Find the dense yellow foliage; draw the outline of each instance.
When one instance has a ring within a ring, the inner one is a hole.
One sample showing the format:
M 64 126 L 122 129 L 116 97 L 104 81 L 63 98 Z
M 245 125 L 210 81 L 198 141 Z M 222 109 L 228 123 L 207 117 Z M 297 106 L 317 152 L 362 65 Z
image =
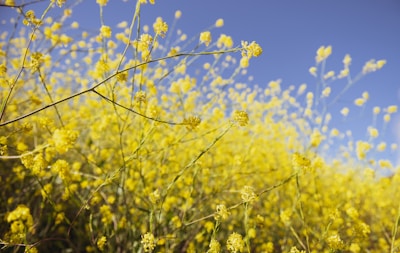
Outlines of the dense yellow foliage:
M 16 26 L 10 24 L 9 31 L 1 33 L 0 50 L 1 113 L 0 130 L 0 246 L 15 252 L 23 249 L 27 252 L 325 252 L 398 252 L 400 243 L 397 231 L 400 214 L 400 173 L 388 160 L 375 161 L 367 154 L 371 149 L 386 150 L 386 143 L 373 143 L 380 131 L 375 127 L 369 127 L 370 139 L 345 142 L 346 134 L 328 126 L 331 116 L 325 107 L 316 107 L 316 100 L 324 105 L 332 100 L 330 83 L 336 78 L 348 78 L 347 90 L 354 82 L 350 77 L 351 55 L 344 56 L 344 68 L 337 73 L 323 69 L 332 52 L 332 46 L 318 48 L 316 55 L 316 65 L 309 69 L 321 86 L 320 93 L 313 93 L 305 84 L 283 90 L 280 79 L 272 81 L 264 88 L 237 82 L 246 78 L 246 70 L 255 57 L 262 57 L 263 48 L 255 42 L 234 43 L 231 37 L 214 31 L 223 26 L 223 19 L 217 20 L 212 29 L 199 33 L 193 45 L 188 46 L 182 33 L 177 44 L 167 45 L 168 21 L 157 17 L 153 25 L 138 28 L 140 8 L 146 1 L 138 1 L 131 24 L 124 22 L 113 28 L 103 23 L 96 34 L 80 30 L 78 21 L 73 20 L 73 11 L 65 7 L 65 1 L 49 1 L 49 7 L 41 12 L 29 10 L 30 6 L 14 7 L 21 17 Z M 358 78 L 383 67 L 385 60 L 367 61 Z M 397 106 L 389 106 L 385 111 L 385 123 L 397 110 Z M 361 107 L 369 98 L 366 93 L 354 103 Z M 107 1 L 97 0 L 102 13 L 107 11 Z M 378 176 L 382 170 L 391 170 L 391 177 Z M 346 143 L 334 153 L 332 143 Z M 52 14 L 56 8 L 64 14 L 60 17 Z M 347 116 L 350 108 L 343 108 L 342 113 Z M 175 22 L 183 13 L 176 12 Z M 376 106 L 374 116 L 382 111 Z M 5 1 L 5 5 L 13 5 L 12 1 Z

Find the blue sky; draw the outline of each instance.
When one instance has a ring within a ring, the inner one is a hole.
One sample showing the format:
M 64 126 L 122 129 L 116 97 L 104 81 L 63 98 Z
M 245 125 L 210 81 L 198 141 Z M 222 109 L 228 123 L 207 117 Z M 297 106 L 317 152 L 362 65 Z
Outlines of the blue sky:
M 270 80 L 282 79 L 282 86 L 306 84 L 312 91 L 316 81 L 308 72 L 308 68 L 313 65 L 316 50 L 322 45 L 331 45 L 334 51 L 327 64 L 327 69 L 332 69 L 338 72 L 341 68 L 344 55 L 349 53 L 352 58 L 351 70 L 354 75 L 360 71 L 365 62 L 371 59 L 386 59 L 387 63 L 382 70 L 369 74 L 348 91 L 330 110 L 335 116 L 343 106 L 351 107 L 350 117 L 344 121 L 339 117 L 333 123 L 342 129 L 351 128 L 356 138 L 366 138 L 366 127 L 371 124 L 373 106 L 400 105 L 400 0 L 353 0 L 349 1 L 339 0 L 246 0 L 156 0 L 156 5 L 145 5 L 142 10 L 142 23 L 151 25 L 157 16 L 161 16 L 168 22 L 172 22 L 176 10 L 182 10 L 182 16 L 176 27 L 187 33 L 189 38 L 196 35 L 210 26 L 219 18 L 224 18 L 225 26 L 214 31 L 216 38 L 220 32 L 232 36 L 237 46 L 241 40 L 256 41 L 265 49 L 263 55 L 251 62 L 249 72 L 254 78 L 253 82 L 262 87 L 267 85 Z M 104 13 L 105 23 L 111 26 L 125 20 L 130 21 L 136 1 L 110 0 Z M 99 28 L 100 22 L 98 17 L 99 9 L 94 0 L 85 0 L 74 11 L 74 17 L 80 21 L 82 28 Z M 400 145 L 400 119 L 398 115 L 393 118 L 384 136 L 389 143 L 396 142 Z M 369 91 L 370 99 L 363 112 L 354 106 L 353 100 L 361 95 L 362 91 Z M 337 82 L 332 85 L 332 89 L 343 87 L 344 82 Z M 398 158 L 391 152 L 388 157 L 393 161 Z M 5 12 L 0 11 L 0 18 Z

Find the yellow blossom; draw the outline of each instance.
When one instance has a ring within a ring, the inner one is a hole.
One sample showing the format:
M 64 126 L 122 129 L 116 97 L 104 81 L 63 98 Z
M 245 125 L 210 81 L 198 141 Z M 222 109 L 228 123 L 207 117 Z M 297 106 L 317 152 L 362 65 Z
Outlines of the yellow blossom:
M 309 69 L 309 73 L 314 76 L 316 77 L 317 76 L 316 71 L 317 73 L 317 68 L 315 67 L 310 67 Z
M 211 33 L 208 31 L 204 31 L 206 32 L 202 32 L 200 35 L 200 43 L 204 43 L 207 47 L 210 43 L 212 38 L 211 37 Z
M 158 17 L 153 25 L 154 32 L 158 35 L 162 37 L 165 37 L 165 35 L 168 30 L 168 26 L 166 22 L 165 23 L 161 17 Z
M 103 251 L 107 241 L 107 238 L 105 236 L 101 236 L 97 241 L 97 246 L 100 251 Z
M 191 116 L 189 117 L 184 119 L 183 124 L 186 125 L 187 129 L 190 130 L 194 130 L 201 122 L 201 121 L 200 117 L 196 116 Z
M 216 23 L 215 21 L 215 26 L 218 27 L 222 27 L 224 24 L 224 20 L 220 18 L 221 19 L 217 19 Z
M 354 100 L 354 104 L 358 106 L 363 106 L 365 103 L 365 99 L 363 98 L 358 98 Z
M 350 55 L 348 54 L 346 54 L 343 60 L 343 63 L 346 70 L 350 65 L 351 64 L 351 60 L 352 60 Z
M 110 38 L 112 33 L 111 28 L 108 26 L 102 25 L 100 29 L 100 33 L 102 36 L 102 37 L 106 38 Z
M 322 92 L 322 96 L 325 97 L 329 97 L 329 96 L 331 92 L 331 88 L 330 87 L 326 87 Z
M 386 109 L 386 112 L 390 114 L 396 113 L 397 112 L 397 108 L 399 108 L 395 105 L 390 105 L 392 106 L 388 106 Z
M 231 37 L 224 34 L 221 34 L 217 41 L 217 47 L 220 48 L 224 47 L 228 48 L 232 48 L 233 46 L 233 41 Z
M 349 108 L 346 107 L 342 108 L 342 110 L 340 112 L 342 115 L 346 117 L 347 116 L 349 112 Z
M 142 244 L 145 253 L 146 252 L 152 252 L 156 246 L 156 240 L 153 234 L 149 232 L 148 232 L 143 235 L 142 236 L 141 244 Z
M 221 246 L 219 242 L 215 239 L 211 239 L 209 246 L 209 248 L 207 252 L 205 253 L 220 253 L 221 251 Z
M 101 6 L 105 6 L 108 2 L 108 0 L 96 0 L 96 3 L 100 5 Z
M 244 111 L 236 111 L 238 110 L 234 111 L 233 116 L 235 122 L 236 122 L 241 126 L 246 126 L 248 123 L 249 119 L 248 114 Z
M 319 63 L 328 58 L 332 52 L 332 48 L 331 46 L 325 47 L 326 46 L 322 46 L 317 50 L 316 61 L 318 63 Z
M 229 237 L 226 244 L 228 251 L 234 253 L 238 253 L 243 251 L 245 245 L 244 242 L 242 235 L 239 234 L 235 232 L 233 232 Z
M 178 9 L 175 13 L 175 19 L 179 19 L 182 15 L 182 12 L 179 10 Z
M 377 129 L 373 127 L 369 127 L 368 130 L 370 137 L 374 138 L 378 137 L 379 134 L 378 129 Z

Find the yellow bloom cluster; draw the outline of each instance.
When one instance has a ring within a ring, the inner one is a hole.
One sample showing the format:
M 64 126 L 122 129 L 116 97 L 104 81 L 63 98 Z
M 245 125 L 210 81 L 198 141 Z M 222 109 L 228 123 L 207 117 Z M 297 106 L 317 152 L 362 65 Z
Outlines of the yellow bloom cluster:
M 317 85 L 301 83 L 298 87 L 285 85 L 283 79 L 269 80 L 257 86 L 246 72 L 250 59 L 261 55 L 264 50 L 255 42 L 245 42 L 235 46 L 232 38 L 225 34 L 218 35 L 213 29 L 224 26 L 221 18 L 200 35 L 190 38 L 188 33 L 175 28 L 183 13 L 176 11 L 170 30 L 161 16 L 153 25 L 154 35 L 142 15 L 146 0 L 137 0 L 137 9 L 114 26 L 100 26 L 88 32 L 73 16 L 74 4 L 67 9 L 63 1 L 47 1 L 49 7 L 39 29 L 25 29 L 19 25 L 6 28 L 14 31 L 14 37 L 0 35 L 0 98 L 2 102 L 0 118 L 0 167 L 1 199 L 0 244 L 12 251 L 62 252 L 73 245 L 73 251 L 82 252 L 110 251 L 131 252 L 293 252 L 393 252 L 399 247 L 398 236 L 387 231 L 397 231 L 400 214 L 395 199 L 399 199 L 400 169 L 390 156 L 398 150 L 398 144 L 384 138 L 385 129 L 398 112 L 398 105 L 371 106 L 372 122 L 354 135 L 337 122 L 365 107 L 374 94 L 363 93 L 338 113 L 329 110 L 358 78 L 383 67 L 385 60 L 369 62 L 356 78 L 351 77 L 352 58 L 347 54 L 340 69 L 324 69 L 333 48 L 323 46 L 317 50 L 316 64 L 309 69 Z M 97 0 L 100 18 L 103 22 L 113 1 Z M 13 21 L 33 24 L 36 17 L 34 12 L 28 10 Z M 343 77 L 340 82 L 348 82 L 344 89 L 332 83 Z M 164 42 L 159 38 L 171 34 Z M 57 3 L 62 9 L 54 8 Z

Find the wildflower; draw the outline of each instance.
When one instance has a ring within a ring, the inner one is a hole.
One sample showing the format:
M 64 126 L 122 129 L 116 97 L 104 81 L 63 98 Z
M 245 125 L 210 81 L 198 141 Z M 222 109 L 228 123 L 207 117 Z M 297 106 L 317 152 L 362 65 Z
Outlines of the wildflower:
M 297 91 L 297 95 L 299 96 L 303 94 L 307 88 L 307 84 L 304 83 L 300 85 Z
M 219 221 L 227 219 L 230 214 L 228 211 L 227 207 L 223 204 L 219 204 L 221 205 L 217 205 L 216 209 L 216 213 L 214 217 L 216 221 L 217 220 Z
M 108 0 L 96 0 L 96 3 L 100 5 L 101 6 L 105 6 L 108 2 Z
M 217 253 L 221 252 L 221 246 L 219 242 L 215 239 L 211 239 L 207 253 Z
M 229 48 L 231 48 L 233 45 L 233 41 L 231 37 L 224 34 L 221 34 L 217 41 L 217 47 L 220 48 L 224 47 Z
M 10 242 L 15 243 L 23 243 L 24 239 L 26 236 L 27 231 L 32 232 L 34 232 L 33 223 L 33 218 L 28 207 L 24 205 L 18 205 L 17 208 L 12 211 L 6 215 L 6 220 L 10 225 Z
M 316 58 L 315 58 L 317 63 L 319 63 L 328 58 L 332 52 L 332 47 L 330 46 L 326 47 L 322 46 L 317 50 L 317 53 Z
M 343 78 L 349 75 L 349 70 L 350 69 L 346 68 L 342 70 L 341 71 L 338 77 L 339 78 Z
M 7 70 L 7 68 L 5 64 L 3 63 L 4 64 L 0 64 L 0 77 L 5 77 Z
M 242 190 L 241 191 L 241 197 L 244 202 L 251 202 L 255 200 L 257 196 L 254 191 L 254 188 L 250 186 L 244 186 Z
M 32 72 L 34 72 L 39 71 L 39 70 L 41 66 L 44 61 L 43 58 L 43 54 L 39 52 L 33 52 L 31 56 L 31 64 Z
M 78 135 L 75 131 L 68 130 L 62 129 L 56 129 L 53 134 L 52 138 L 50 142 L 55 146 L 56 151 L 62 154 L 66 152 L 71 148 L 72 148 Z
M 334 71 L 330 71 L 328 72 L 324 75 L 324 79 L 328 79 L 334 76 L 335 74 L 335 72 Z
M 292 164 L 295 170 L 309 170 L 311 166 L 311 160 L 306 157 L 296 152 L 292 156 Z
M 168 26 L 166 22 L 165 23 L 161 17 L 158 17 L 153 25 L 153 28 L 155 33 L 163 38 L 165 37 L 165 34 L 168 30 Z
M 366 155 L 366 154 L 372 147 L 370 143 L 362 141 L 358 141 L 356 144 L 356 150 L 357 156 L 359 160 L 365 159 Z
M 175 19 L 179 19 L 181 17 L 182 13 L 180 10 L 177 10 L 175 13 Z
M 107 238 L 104 236 L 100 237 L 97 241 L 97 246 L 100 251 L 103 251 L 106 243 L 107 242 Z
M 343 250 L 345 246 L 344 242 L 342 240 L 338 234 L 336 234 L 327 238 L 326 241 L 328 245 L 331 249 L 335 251 L 338 250 Z
M 215 23 L 215 26 L 218 27 L 222 27 L 224 25 L 224 21 L 221 17 L 220 19 L 217 19 Z
M 100 29 L 100 33 L 103 38 L 110 38 L 112 33 L 111 28 L 108 26 L 102 25 Z
M 58 7 L 62 7 L 66 1 L 67 0 L 56 0 L 58 1 L 53 0 L 50 2 L 54 3 L 55 1 Z
M 331 88 L 330 87 L 326 87 L 322 92 L 322 96 L 325 97 L 329 97 L 329 96 L 331 92 Z
M 385 114 L 383 118 L 385 122 L 389 122 L 391 119 L 391 115 L 389 114 Z
M 376 128 L 372 127 L 369 127 L 368 130 L 370 137 L 374 138 L 378 137 L 379 133 L 379 132 Z
M 243 51 L 242 52 L 242 56 L 247 56 L 249 59 L 254 56 L 255 57 L 257 57 L 261 55 L 262 53 L 262 49 L 259 44 L 258 44 L 254 41 L 249 44 L 247 41 L 243 41 L 241 42 Z
M 298 250 L 297 247 L 292 247 L 289 252 L 290 253 L 306 253 L 306 251 L 302 250 Z
M 363 98 L 357 98 L 354 102 L 355 105 L 359 106 L 363 106 L 365 102 L 365 99 Z
M 204 43 L 207 47 L 210 43 L 212 38 L 211 37 L 211 33 L 208 31 L 204 31 L 206 32 L 202 32 L 200 35 L 200 43 Z
M 236 111 L 238 110 L 234 111 L 233 116 L 235 122 L 236 122 L 241 126 L 246 126 L 248 123 L 249 119 L 248 114 L 244 111 Z
M 317 76 L 316 71 L 317 73 L 317 68 L 315 67 L 310 67 L 309 69 L 309 73 L 314 76 L 316 77 Z
M 346 70 L 350 65 L 352 60 L 350 55 L 348 54 L 346 54 L 343 60 L 343 63 Z
M 318 129 L 314 129 L 313 133 L 311 135 L 310 139 L 310 143 L 311 147 L 318 147 L 324 138 L 324 137 L 320 132 Z
M 143 237 L 142 238 L 141 243 L 143 247 L 145 252 L 152 252 L 156 246 L 156 240 L 153 234 L 149 232 L 148 232 L 141 236 Z
M 65 180 L 69 178 L 70 172 L 70 166 L 68 162 L 64 160 L 60 159 L 59 158 L 52 166 L 52 171 L 56 173 L 58 173 L 59 177 L 63 180 Z
M 190 116 L 189 118 L 185 118 L 183 122 L 183 124 L 185 124 L 187 129 L 190 130 L 194 130 L 201 122 L 201 121 L 200 117 L 196 116 Z
M 247 56 L 243 56 L 240 61 L 240 67 L 243 68 L 247 68 L 249 65 L 249 58 Z
M 12 6 L 16 5 L 15 4 L 15 0 L 6 0 L 5 3 L 5 5 Z
M 244 248 L 244 241 L 241 235 L 235 232 L 233 232 L 229 237 L 227 241 L 227 248 L 229 252 L 235 253 L 242 252 Z
M 161 197 L 160 193 L 158 189 L 157 189 L 151 193 L 149 197 L 150 200 L 152 204 L 156 204 L 160 199 Z
M 342 114 L 342 115 L 346 117 L 347 116 L 349 112 L 349 108 L 345 107 L 339 112 Z
M 373 114 L 377 115 L 378 114 L 379 114 L 381 110 L 379 106 L 375 106 L 373 109 Z
M 376 62 L 373 58 L 372 60 L 370 60 L 364 64 L 362 72 L 364 73 L 362 74 L 368 74 L 366 73 L 374 72 L 379 69 L 380 69 L 386 64 L 386 60 L 380 60 Z
M 396 105 L 392 105 L 390 106 L 389 106 L 386 108 L 386 112 L 390 114 L 396 113 L 397 111 L 397 106 Z
M 386 148 L 387 144 L 384 142 L 382 142 L 378 144 L 376 149 L 378 150 L 376 151 L 382 152 L 386 150 Z

